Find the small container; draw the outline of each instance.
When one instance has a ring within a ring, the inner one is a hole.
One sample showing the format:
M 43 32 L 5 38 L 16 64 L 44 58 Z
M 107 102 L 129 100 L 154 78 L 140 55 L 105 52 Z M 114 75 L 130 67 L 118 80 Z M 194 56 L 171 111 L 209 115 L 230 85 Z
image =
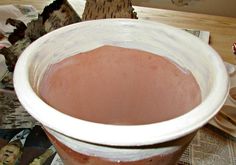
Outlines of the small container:
M 214 118 L 217 123 L 218 124 L 222 127 L 224 128 L 233 131 L 231 130 L 236 130 L 236 125 L 234 124 L 236 120 L 236 107 L 229 105 L 224 105 L 221 109 L 219 113 L 214 117 L 216 118 Z
M 229 91 L 229 97 L 231 101 L 235 104 L 236 104 L 236 87 L 231 87 Z
M 176 163 L 198 129 L 200 128 L 215 116 L 225 101 L 228 93 L 229 84 L 228 75 L 223 62 L 219 56 L 213 49 L 196 37 L 176 28 L 163 24 L 155 22 L 141 20 L 119 19 L 108 19 L 104 20 L 88 21 L 61 28 L 46 35 L 40 38 L 30 45 L 23 53 L 19 59 L 15 68 L 14 79 L 15 90 L 20 101 L 27 111 L 43 125 L 50 139 L 55 146 L 65 165 L 113 165 L 117 164 L 128 165 L 171 165 Z M 46 70 L 50 65 L 70 56 L 102 46 L 103 45 L 111 45 L 144 50 L 167 57 L 182 67 L 191 71 L 200 86 L 202 101 L 199 105 L 187 113 L 173 119 L 157 123 L 142 125 L 114 125 L 102 124 L 81 120 L 67 115 L 58 111 L 44 102 L 38 95 L 38 88 L 41 80 Z
M 235 65 L 225 62 L 224 62 L 226 69 L 229 75 L 230 76 L 234 75 L 235 71 Z

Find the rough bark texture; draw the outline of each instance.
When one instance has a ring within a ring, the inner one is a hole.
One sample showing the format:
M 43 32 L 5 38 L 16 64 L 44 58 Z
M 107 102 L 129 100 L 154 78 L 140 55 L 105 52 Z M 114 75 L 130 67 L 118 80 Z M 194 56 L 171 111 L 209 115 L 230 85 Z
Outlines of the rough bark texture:
M 87 0 L 82 18 L 82 20 L 102 19 L 107 18 L 133 18 L 137 19 L 137 15 L 134 11 L 134 9 L 132 6 L 131 0 Z
M 1 54 L 5 57 L 6 63 L 10 72 L 14 72 L 13 71 L 18 58 L 26 47 L 30 44 L 35 40 L 47 33 L 54 30 L 67 25 L 81 21 L 81 19 L 72 8 L 69 3 L 65 0 L 56 0 L 51 4 L 45 7 L 44 10 L 39 16 L 37 20 L 34 20 L 27 24 L 27 27 L 22 21 L 9 18 L 6 21 L 7 24 L 10 24 L 15 27 L 15 28 L 14 32 L 9 35 L 8 39 L 12 45 L 8 48 L 4 48 L 0 50 L 0 54 Z

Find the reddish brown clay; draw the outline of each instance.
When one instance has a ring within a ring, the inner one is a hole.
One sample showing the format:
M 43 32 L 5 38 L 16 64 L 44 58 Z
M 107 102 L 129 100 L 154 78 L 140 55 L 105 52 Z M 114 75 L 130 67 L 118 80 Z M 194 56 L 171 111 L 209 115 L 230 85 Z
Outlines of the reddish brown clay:
M 139 148 L 145 148 L 147 147 L 152 148 L 156 148 L 171 147 L 176 146 L 180 147 L 178 150 L 172 153 L 164 155 L 158 155 L 142 160 L 126 162 L 113 162 L 103 158 L 86 155 L 85 154 L 76 152 L 66 146 L 57 140 L 57 139 L 47 132 L 47 134 L 49 138 L 56 148 L 65 165 L 173 165 L 177 163 L 180 158 L 182 154 L 189 144 L 194 136 L 195 136 L 196 132 L 194 132 L 188 135 L 173 141 L 163 143 L 149 146 L 142 146 Z
M 110 46 L 104 46 L 93 50 L 70 57 L 50 67 L 49 71 L 45 74 L 40 86 L 40 96 L 50 105 L 64 113 L 80 119 L 99 123 L 125 125 L 136 125 L 154 123 L 174 118 L 183 114 L 189 111 L 199 104 L 201 100 L 201 95 L 199 86 L 191 73 L 178 66 L 171 61 L 163 57 L 139 50 Z

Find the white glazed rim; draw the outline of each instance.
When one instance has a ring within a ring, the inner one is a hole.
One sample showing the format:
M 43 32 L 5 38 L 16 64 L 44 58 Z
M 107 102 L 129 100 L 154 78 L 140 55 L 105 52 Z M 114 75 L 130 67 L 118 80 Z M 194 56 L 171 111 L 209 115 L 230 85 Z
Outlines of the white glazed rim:
M 14 74 L 14 84 L 16 93 L 20 101 L 25 108 L 31 115 L 45 126 L 72 138 L 93 143 L 116 146 L 137 146 L 154 144 L 173 140 L 188 134 L 196 130 L 201 127 L 214 117 L 220 108 L 224 103 L 227 96 L 229 85 L 228 76 L 222 60 L 216 52 L 206 44 L 195 37 L 187 33 L 170 26 L 156 22 L 140 20 L 120 19 L 109 20 L 104 20 L 88 21 L 71 25 L 57 30 L 46 35 L 40 38 L 29 46 L 22 54 L 17 63 Z M 44 42 L 47 38 L 53 37 L 55 34 L 64 32 L 74 28 L 79 28 L 80 25 L 85 24 L 89 26 L 96 27 L 95 24 L 108 23 L 105 21 L 118 21 L 121 23 L 126 23 L 127 21 L 131 21 L 136 24 L 150 24 L 150 26 L 160 26 L 164 29 L 177 30 L 176 36 L 184 39 L 191 37 L 192 41 L 208 49 L 207 56 L 209 55 L 213 59 L 216 75 L 215 82 L 209 94 L 202 103 L 191 111 L 177 118 L 158 123 L 144 125 L 130 126 L 125 126 L 100 124 L 82 120 L 71 117 L 56 110 L 45 103 L 40 98 L 33 90 L 30 84 L 29 77 L 30 62 L 34 60 L 32 52 L 34 52 L 40 44 Z M 205 113 L 201 114 L 203 110 Z

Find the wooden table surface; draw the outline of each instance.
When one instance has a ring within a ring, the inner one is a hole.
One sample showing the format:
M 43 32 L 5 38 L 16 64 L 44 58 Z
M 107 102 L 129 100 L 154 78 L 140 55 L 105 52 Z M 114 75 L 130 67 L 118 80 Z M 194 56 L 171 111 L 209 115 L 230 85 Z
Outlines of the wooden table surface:
M 143 19 L 152 20 L 160 22 L 174 26 L 182 28 L 189 28 L 202 30 L 209 31 L 211 36 L 210 40 L 210 44 L 221 56 L 224 60 L 231 63 L 236 64 L 236 57 L 232 52 L 231 48 L 233 43 L 236 42 L 236 18 L 217 16 L 202 14 L 174 11 L 169 10 L 159 9 L 140 7 L 135 7 L 135 11 L 137 12 L 139 19 Z M 0 5 L 9 4 L 30 4 L 40 11 L 42 11 L 45 6 L 52 2 L 52 0 L 39 0 L 41 1 L 33 0 L 1 0 Z M 77 13 L 82 14 L 85 0 L 68 0 L 76 10 L 81 10 Z

